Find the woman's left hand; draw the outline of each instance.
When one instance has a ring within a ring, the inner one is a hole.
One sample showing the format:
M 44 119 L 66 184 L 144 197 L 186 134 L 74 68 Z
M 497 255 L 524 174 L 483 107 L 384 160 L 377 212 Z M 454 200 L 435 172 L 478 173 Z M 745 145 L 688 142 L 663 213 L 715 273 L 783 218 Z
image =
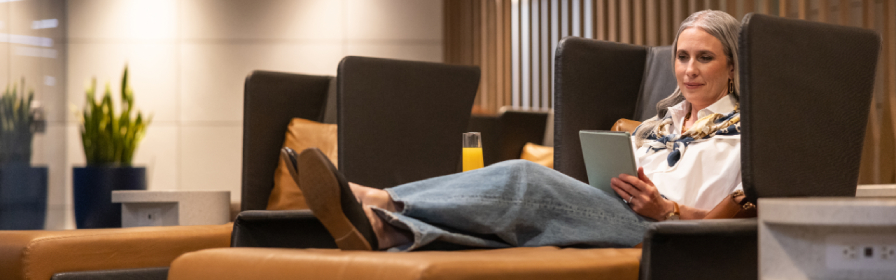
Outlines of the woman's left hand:
M 639 168 L 637 177 L 626 174 L 621 174 L 617 177 L 611 179 L 611 186 L 618 195 L 628 202 L 629 206 L 638 214 L 660 221 L 665 220 L 667 213 L 671 212 L 673 208 L 672 203 L 662 197 L 653 183 L 644 173 L 643 168 Z

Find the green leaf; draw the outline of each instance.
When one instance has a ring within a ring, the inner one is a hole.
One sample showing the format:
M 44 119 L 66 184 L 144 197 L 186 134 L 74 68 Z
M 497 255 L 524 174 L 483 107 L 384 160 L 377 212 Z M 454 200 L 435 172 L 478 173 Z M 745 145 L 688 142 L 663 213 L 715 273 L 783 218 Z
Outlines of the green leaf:
M 87 102 L 83 113 L 82 128 L 82 142 L 89 165 L 114 164 L 126 166 L 130 165 L 135 151 L 144 134 L 149 121 L 144 119 L 141 112 L 137 111 L 137 115 L 133 117 L 132 113 L 135 109 L 134 105 L 134 94 L 129 82 L 129 70 L 126 64 L 122 78 L 121 95 L 121 111 L 117 111 L 111 99 L 111 91 L 110 86 L 107 82 L 105 91 L 100 101 L 95 100 L 95 78 L 92 82 L 91 86 L 86 89 Z

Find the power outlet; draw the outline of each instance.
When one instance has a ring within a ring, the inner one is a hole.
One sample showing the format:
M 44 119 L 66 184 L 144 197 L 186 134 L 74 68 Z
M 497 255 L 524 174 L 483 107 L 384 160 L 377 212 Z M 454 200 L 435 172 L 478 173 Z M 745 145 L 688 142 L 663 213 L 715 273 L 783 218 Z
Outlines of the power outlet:
M 147 207 L 140 209 L 137 213 L 136 226 L 162 226 L 163 222 L 162 209 L 158 207 Z
M 896 260 L 896 246 L 888 245 L 890 246 L 881 246 L 880 251 L 880 255 L 881 259 L 886 260 Z
M 838 234 L 834 235 L 829 235 L 826 239 L 827 246 L 826 253 L 826 263 L 828 268 L 839 270 L 896 270 L 896 236 L 890 235 L 848 234 Z

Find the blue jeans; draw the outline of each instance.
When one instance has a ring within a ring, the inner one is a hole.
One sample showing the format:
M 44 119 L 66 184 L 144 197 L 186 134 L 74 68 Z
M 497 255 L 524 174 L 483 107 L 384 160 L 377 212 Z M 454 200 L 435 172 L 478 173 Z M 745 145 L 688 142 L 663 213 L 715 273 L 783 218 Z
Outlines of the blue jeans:
M 552 246 L 615 247 L 631 247 L 641 242 L 650 220 L 635 213 L 617 195 L 609 194 L 559 172 L 525 160 L 514 160 L 499 163 L 477 170 L 414 182 L 386 189 L 394 201 L 403 203 L 404 207 L 401 212 L 391 212 L 374 207 L 374 211 L 386 222 L 398 228 L 410 231 L 414 239 L 413 243 L 391 248 L 390 251 L 411 251 L 437 240 L 461 245 L 488 248 Z

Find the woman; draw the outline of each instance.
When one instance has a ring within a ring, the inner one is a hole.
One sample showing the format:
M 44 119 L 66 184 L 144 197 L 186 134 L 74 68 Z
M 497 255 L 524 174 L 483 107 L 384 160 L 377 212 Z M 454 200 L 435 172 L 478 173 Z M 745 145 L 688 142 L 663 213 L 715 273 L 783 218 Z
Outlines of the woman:
M 673 45 L 674 69 L 678 87 L 670 96 L 658 103 L 658 114 L 645 122 L 636 130 L 634 140 L 640 165 L 637 177 L 623 174 L 611 180 L 613 189 L 623 200 L 553 170 L 522 160 L 502 162 L 479 170 L 428 179 L 381 190 L 349 183 L 317 149 L 307 149 L 299 155 L 285 147 L 283 155 L 293 177 L 304 193 L 307 204 L 332 235 L 341 249 L 410 251 L 435 241 L 478 247 L 546 246 L 630 247 L 641 242 L 647 225 L 651 222 L 669 219 L 701 219 L 715 205 L 740 187 L 740 148 L 737 79 L 737 37 L 740 23 L 725 12 L 707 10 L 692 14 L 681 25 Z

